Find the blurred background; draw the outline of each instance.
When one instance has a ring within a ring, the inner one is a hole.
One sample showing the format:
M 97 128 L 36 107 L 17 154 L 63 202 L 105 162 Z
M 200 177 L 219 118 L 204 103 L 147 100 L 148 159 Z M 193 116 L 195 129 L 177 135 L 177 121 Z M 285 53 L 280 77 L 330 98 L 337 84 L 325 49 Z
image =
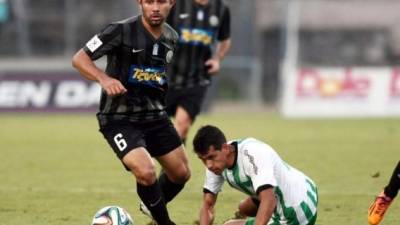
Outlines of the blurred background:
M 228 0 L 232 16 L 232 33 L 233 47 L 223 63 L 221 74 L 214 81 L 204 107 L 206 111 L 225 106 L 246 105 L 246 109 L 276 110 L 289 117 L 385 116 L 400 116 L 400 73 L 396 67 L 400 62 L 400 1 L 396 0 L 252 0 L 248 1 Z M 97 32 L 108 23 L 134 15 L 139 11 L 135 0 L 116 0 L 112 1 L 100 0 L 0 0 L 0 111 L 91 111 L 96 108 L 99 89 L 98 85 L 84 82 L 70 64 L 72 55 L 80 48 Z M 98 63 L 104 66 L 104 60 Z
M 209 91 L 204 110 L 210 113 L 200 115 L 188 137 L 189 144 L 198 127 L 207 123 L 221 127 L 231 139 L 251 136 L 267 142 L 276 149 L 285 161 L 306 173 L 318 184 L 320 196 L 318 225 L 358 225 L 367 223 L 367 208 L 387 182 L 399 158 L 400 132 L 400 0 L 226 0 L 231 10 L 233 45 Z M 139 10 L 135 0 L 0 0 L 0 158 L 0 224 L 80 225 L 90 223 L 92 215 L 101 206 L 116 204 L 127 208 L 141 225 L 149 221 L 138 210 L 139 203 L 130 174 L 123 172 L 123 167 L 100 134 L 94 114 L 97 110 L 100 88 L 97 83 L 85 81 L 71 65 L 72 55 L 107 24 L 137 14 Z M 194 225 L 201 200 L 204 168 L 192 151 L 192 144 L 187 146 L 193 177 L 176 201 L 169 207 L 179 225 Z M 226 187 L 221 197 L 215 224 L 221 224 L 232 216 L 242 195 Z M 400 200 L 396 201 L 385 215 L 384 225 L 399 225 Z M 99 59 L 98 66 L 105 67 L 105 59 Z

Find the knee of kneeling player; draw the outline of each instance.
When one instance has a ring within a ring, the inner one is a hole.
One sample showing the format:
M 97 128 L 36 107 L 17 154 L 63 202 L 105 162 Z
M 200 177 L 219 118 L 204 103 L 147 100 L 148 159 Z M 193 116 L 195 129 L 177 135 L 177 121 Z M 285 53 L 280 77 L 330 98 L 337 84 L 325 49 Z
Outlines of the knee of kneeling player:
M 238 210 L 240 214 L 240 216 L 255 216 L 257 212 L 257 207 L 252 204 L 250 204 L 251 199 L 247 199 L 243 200 L 239 203 Z
M 224 225 L 244 225 L 246 224 L 246 220 L 229 220 L 225 222 Z

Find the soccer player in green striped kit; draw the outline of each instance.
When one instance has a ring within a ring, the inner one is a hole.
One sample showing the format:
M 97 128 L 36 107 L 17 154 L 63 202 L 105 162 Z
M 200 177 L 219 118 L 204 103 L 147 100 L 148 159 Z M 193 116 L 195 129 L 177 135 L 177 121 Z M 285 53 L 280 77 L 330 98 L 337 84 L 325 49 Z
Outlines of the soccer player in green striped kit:
M 253 138 L 249 138 L 227 142 L 224 133 L 215 126 L 208 125 L 199 129 L 193 141 L 195 152 L 207 168 L 205 182 L 203 190 L 204 194 L 202 206 L 200 212 L 200 225 L 208 225 L 213 223 L 214 215 L 214 207 L 219 193 L 225 180 L 232 187 L 250 196 L 239 204 L 239 212 L 248 217 L 244 219 L 235 219 L 227 221 L 224 225 L 281 225 L 285 224 L 296 225 L 314 225 L 316 221 L 318 197 L 316 185 L 308 176 L 284 162 L 271 146 Z

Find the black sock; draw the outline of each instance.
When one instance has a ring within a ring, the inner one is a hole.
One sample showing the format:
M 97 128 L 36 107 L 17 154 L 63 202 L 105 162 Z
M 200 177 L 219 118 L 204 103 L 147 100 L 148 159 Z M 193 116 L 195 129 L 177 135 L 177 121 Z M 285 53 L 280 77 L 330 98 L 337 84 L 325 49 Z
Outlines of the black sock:
M 392 176 L 388 185 L 385 187 L 384 192 L 387 196 L 393 199 L 394 198 L 395 198 L 400 188 L 400 161 L 399 161 L 394 171 L 393 172 Z
M 166 174 L 162 171 L 161 172 L 159 178 L 160 187 L 166 203 L 170 202 L 183 188 L 185 184 L 178 184 L 171 181 Z
M 157 181 L 153 184 L 149 186 L 144 186 L 138 183 L 137 184 L 137 192 L 139 196 L 143 202 L 150 211 L 154 219 L 157 223 L 159 225 L 168 225 L 173 224 L 169 217 L 164 198 L 163 199 L 160 187 L 160 186 L 157 180 L 155 180 Z

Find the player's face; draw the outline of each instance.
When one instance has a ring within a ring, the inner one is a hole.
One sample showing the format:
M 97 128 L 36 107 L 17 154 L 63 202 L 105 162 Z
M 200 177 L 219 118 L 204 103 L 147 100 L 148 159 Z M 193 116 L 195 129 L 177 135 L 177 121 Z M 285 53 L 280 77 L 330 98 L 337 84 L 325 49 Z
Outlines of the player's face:
M 149 25 L 153 27 L 157 27 L 161 25 L 165 20 L 168 15 L 170 10 L 174 4 L 174 0 L 139 0 L 139 2 L 142 8 L 142 14 L 145 20 Z
M 198 155 L 198 156 L 202 161 L 207 168 L 209 170 L 218 175 L 221 175 L 223 171 L 227 166 L 227 158 L 226 149 L 217 150 L 212 146 L 211 146 L 208 151 L 205 155 Z

